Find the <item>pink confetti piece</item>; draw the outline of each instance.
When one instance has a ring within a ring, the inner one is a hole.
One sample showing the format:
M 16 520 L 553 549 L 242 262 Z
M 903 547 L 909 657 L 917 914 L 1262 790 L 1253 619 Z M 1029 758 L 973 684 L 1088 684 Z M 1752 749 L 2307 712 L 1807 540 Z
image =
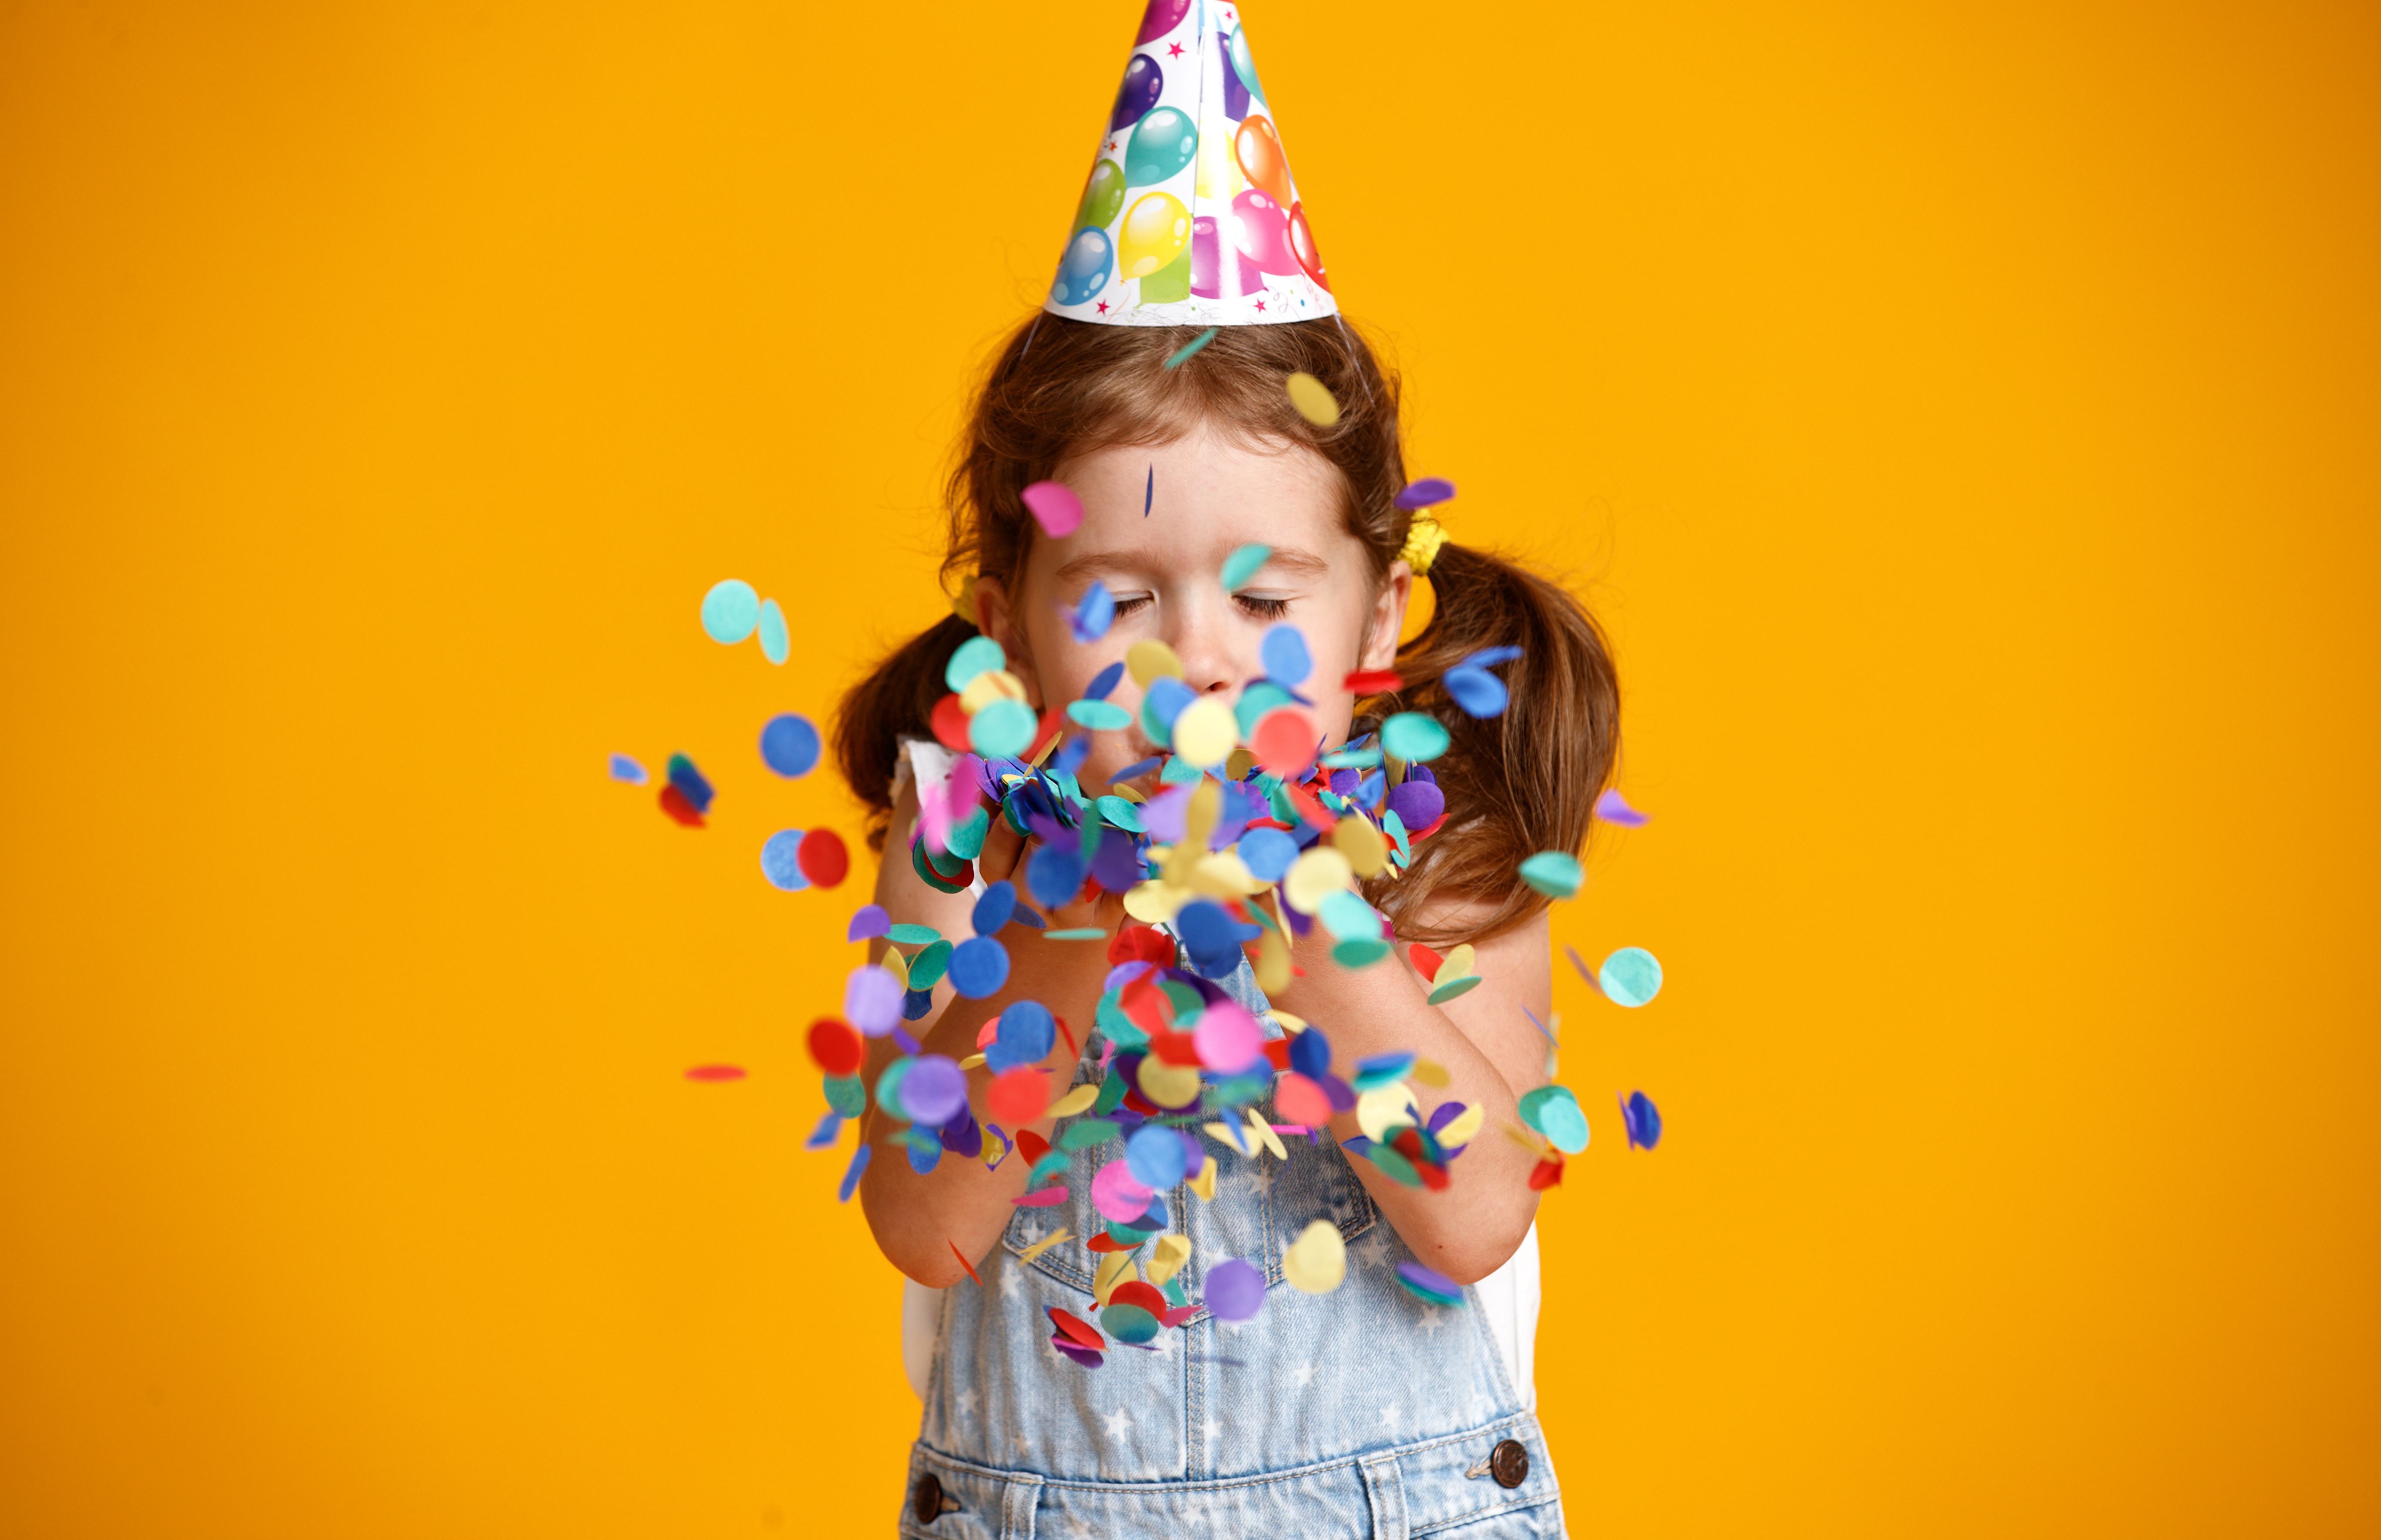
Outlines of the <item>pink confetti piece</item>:
M 1044 481 L 1030 484 L 1022 490 L 1021 498 L 1045 534 L 1054 539 L 1064 538 L 1076 531 L 1083 519 L 1083 507 L 1077 495 L 1060 483 Z
M 1023 1207 L 1050 1207 L 1067 1202 L 1070 1196 L 1068 1190 L 1063 1187 L 1056 1187 L 1028 1193 L 1012 1199 L 1013 1205 Z
M 719 1082 L 741 1081 L 747 1077 L 747 1071 L 741 1067 L 725 1064 L 710 1064 L 690 1068 L 684 1073 L 684 1078 L 694 1082 Z
M 1595 972 L 1588 967 L 1574 947 L 1566 945 L 1564 948 L 1565 954 L 1575 969 L 1591 988 L 1600 995 L 1603 991 Z

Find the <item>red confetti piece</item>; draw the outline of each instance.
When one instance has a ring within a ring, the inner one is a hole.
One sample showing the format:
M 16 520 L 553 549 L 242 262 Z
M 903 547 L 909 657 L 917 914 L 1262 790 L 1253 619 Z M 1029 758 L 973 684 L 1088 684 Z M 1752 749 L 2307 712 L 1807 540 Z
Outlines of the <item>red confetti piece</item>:
M 1304 785 L 1284 782 L 1284 792 L 1300 813 L 1304 823 L 1326 834 L 1336 828 L 1337 817 L 1326 810 Z
M 982 1280 L 976 1270 L 956 1245 L 955 1241 L 947 1241 L 955 1257 L 959 1259 L 971 1280 L 981 1289 Z
M 1558 1154 L 1541 1161 L 1530 1175 L 1528 1184 L 1532 1190 L 1542 1191 L 1559 1184 L 1562 1179 L 1564 1159 Z
M 1290 1066 L 1289 1054 L 1290 1044 L 1288 1038 L 1267 1039 L 1263 1049 L 1266 1058 L 1276 1071 L 1287 1070 Z
M 930 727 L 938 742 L 955 752 L 964 752 L 970 750 L 968 716 L 957 693 L 949 693 L 936 703 L 930 715 Z
M 1141 1242 L 1119 1241 L 1104 1231 L 1086 1243 L 1087 1249 L 1094 1253 L 1103 1253 L 1136 1250 Z
M 1434 978 L 1443 965 L 1444 960 L 1441 956 L 1428 947 L 1417 943 L 1409 947 L 1409 955 L 1415 969 L 1426 978 Z
M 1070 1057 L 1080 1058 L 1081 1051 L 1073 1035 L 1064 1018 L 1056 1016 L 1054 1012 L 1054 1021 L 1059 1033 L 1068 1045 Z
M 865 1045 L 861 1034 L 839 1018 L 824 1017 L 813 1022 L 809 1031 L 807 1043 L 812 1057 L 821 1070 L 829 1077 L 843 1078 L 857 1073 L 864 1060 Z
M 833 829 L 812 829 L 803 835 L 797 849 L 797 863 L 803 875 L 815 886 L 830 889 L 839 886 L 849 873 L 849 856 L 845 842 Z
M 1162 966 L 1173 966 L 1177 956 L 1175 943 L 1152 924 L 1127 924 L 1110 940 L 1106 959 L 1112 967 L 1137 960 Z
M 722 1064 L 695 1066 L 684 1071 L 686 1079 L 698 1082 L 718 1082 L 740 1081 L 746 1077 L 747 1071 L 739 1066 Z
M 1314 762 L 1320 742 L 1312 720 L 1301 713 L 1286 705 L 1268 712 L 1255 724 L 1251 744 L 1260 765 L 1269 773 L 1290 780 L 1301 777 Z
M 1360 696 L 1394 692 L 1401 689 L 1404 682 L 1399 675 L 1392 670 L 1360 670 L 1349 673 L 1343 681 L 1343 688 Z
M 1048 1308 L 1048 1314 L 1057 1330 L 1082 1346 L 1094 1351 L 1105 1350 L 1106 1341 L 1096 1329 L 1062 1308 L 1054 1306 Z
M 1169 1308 L 1160 1317 L 1164 1325 L 1169 1327 L 1179 1327 L 1189 1323 L 1203 1307 L 1198 1303 L 1178 1307 Z
M 1033 1131 L 1027 1129 L 1019 1131 L 1016 1138 L 1016 1146 L 1029 1167 L 1038 1163 L 1051 1149 L 1047 1140 Z
M 1055 1187 L 1021 1195 L 1011 1200 L 1014 1205 L 1027 1207 L 1050 1207 L 1067 1202 L 1070 1195 L 1068 1190 L 1063 1187 Z
M 1276 1083 L 1275 1102 L 1276 1109 L 1284 1116 L 1313 1126 L 1322 1126 L 1329 1122 L 1332 1113 L 1329 1098 L 1323 1087 L 1309 1077 L 1293 1071 L 1282 1077 Z
M 1165 1063 L 1183 1067 L 1199 1067 L 1201 1063 L 1194 1036 L 1190 1033 L 1170 1031 L 1154 1035 L 1148 1049 Z
M 995 1076 L 985 1099 L 988 1109 L 995 1116 L 1010 1124 L 1025 1124 L 1038 1119 L 1050 1104 L 1047 1071 L 1039 1066 L 1019 1066 Z
M 683 826 L 697 828 L 705 827 L 705 819 L 691 804 L 674 784 L 662 788 L 658 799 L 661 809 L 666 815 Z
M 1177 1307 L 1154 1286 L 1142 1279 L 1131 1279 L 1118 1284 L 1110 1294 L 1110 1304 L 1125 1303 L 1136 1305 L 1162 1320 L 1167 1312 Z

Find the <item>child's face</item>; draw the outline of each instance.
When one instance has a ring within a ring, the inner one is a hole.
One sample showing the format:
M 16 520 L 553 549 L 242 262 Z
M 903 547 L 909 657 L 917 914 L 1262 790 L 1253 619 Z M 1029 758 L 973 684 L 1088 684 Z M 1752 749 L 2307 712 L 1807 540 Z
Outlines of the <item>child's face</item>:
M 1299 692 L 1316 703 L 1312 715 L 1329 743 L 1345 740 L 1354 700 L 1340 683 L 1350 671 L 1389 667 L 1410 589 L 1410 572 L 1400 561 L 1376 589 L 1364 546 L 1341 528 L 1332 468 L 1302 446 L 1261 453 L 1203 430 L 1166 446 L 1103 449 L 1064 462 L 1056 476 L 1081 497 L 1085 518 L 1076 532 L 1056 541 L 1037 533 L 1014 595 L 988 579 L 979 586 L 980 611 L 990 634 L 1002 643 L 1038 711 L 1080 699 L 1098 673 L 1145 637 L 1162 640 L 1179 656 L 1190 689 L 1231 698 L 1265 673 L 1259 649 L 1268 628 L 1287 622 L 1300 628 L 1314 665 Z M 1141 690 L 1128 673 L 1108 698 L 1134 714 L 1132 729 L 1097 732 L 1081 777 L 1088 791 L 1105 783 L 1114 771 L 1158 752 L 1138 727 Z M 1094 581 L 1105 581 L 1117 604 L 1107 635 L 1089 645 L 1076 642 L 1066 617 Z M 1272 547 L 1272 557 L 1238 593 L 1226 594 L 1219 574 L 1231 552 L 1252 543 Z

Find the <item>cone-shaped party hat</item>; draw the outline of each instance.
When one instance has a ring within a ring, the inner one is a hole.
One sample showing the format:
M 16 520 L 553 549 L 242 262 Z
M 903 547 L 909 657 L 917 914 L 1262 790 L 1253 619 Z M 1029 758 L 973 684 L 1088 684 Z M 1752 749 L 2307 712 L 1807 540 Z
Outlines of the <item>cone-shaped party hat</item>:
M 1068 318 L 1127 325 L 1258 324 L 1314 319 L 1337 313 L 1325 270 L 1289 169 L 1269 99 L 1259 83 L 1238 0 L 1150 0 L 1044 309 Z

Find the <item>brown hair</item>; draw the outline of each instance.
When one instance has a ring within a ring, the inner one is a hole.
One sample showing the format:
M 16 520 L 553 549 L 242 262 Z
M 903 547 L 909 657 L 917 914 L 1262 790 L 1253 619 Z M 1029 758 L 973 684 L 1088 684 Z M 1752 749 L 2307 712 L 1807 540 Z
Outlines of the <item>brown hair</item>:
M 1334 320 L 1222 327 L 1203 348 L 1170 371 L 1164 362 L 1196 335 L 1191 329 L 1108 325 L 1038 314 L 1007 338 L 975 398 L 961 455 L 946 484 L 950 532 L 941 575 L 953 593 L 974 572 L 1014 582 L 1035 529 L 1020 494 L 1071 456 L 1116 446 L 1170 442 L 1203 421 L 1251 443 L 1303 445 L 1336 469 L 1345 529 L 1366 545 L 1378 581 L 1403 549 L 1413 516 L 1395 505 L 1406 481 L 1399 439 L 1398 384 L 1358 336 Z M 1361 703 L 1358 733 L 1397 710 L 1429 712 L 1449 729 L 1451 749 L 1431 765 L 1447 802 L 1445 826 L 1414 847 L 1414 865 L 1401 879 L 1374 879 L 1366 893 L 1408 938 L 1437 944 L 1491 936 L 1527 921 L 1546 904 L 1514 874 L 1537 850 L 1579 850 L 1618 748 L 1618 686 L 1607 646 L 1579 601 L 1558 585 L 1488 553 L 1446 542 L 1428 572 L 1435 604 L 1430 623 L 1397 654 L 1400 691 Z M 837 762 L 856 794 L 872 809 L 870 845 L 883 849 L 899 735 L 926 737 L 948 656 L 975 629 L 953 616 L 902 646 L 845 697 L 835 733 Z M 1510 707 L 1496 718 L 1473 719 L 1452 702 L 1440 681 L 1447 669 L 1481 648 L 1511 644 L 1524 655 L 1496 669 L 1510 689 Z M 1318 378 L 1340 404 L 1337 424 L 1319 429 L 1292 409 L 1284 380 L 1297 371 Z M 1434 893 L 1481 907 L 1462 927 L 1419 925 L 1419 913 Z

